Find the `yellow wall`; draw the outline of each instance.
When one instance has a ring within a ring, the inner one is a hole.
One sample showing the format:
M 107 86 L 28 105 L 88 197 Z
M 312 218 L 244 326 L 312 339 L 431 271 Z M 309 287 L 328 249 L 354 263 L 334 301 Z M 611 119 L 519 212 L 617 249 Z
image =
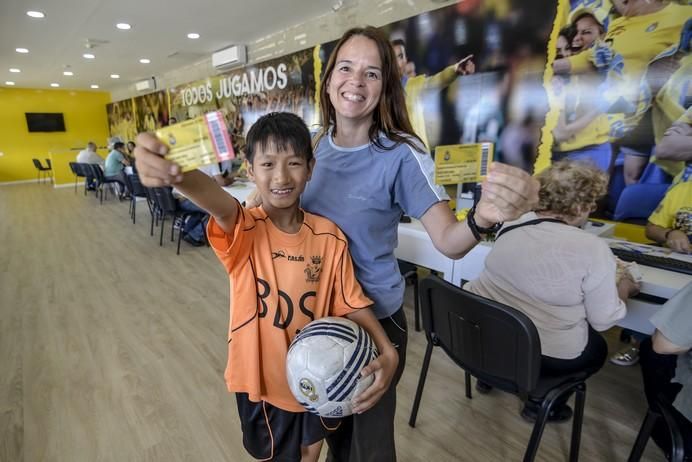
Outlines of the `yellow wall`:
M 32 158 L 38 158 L 45 165 L 45 159 L 50 157 L 52 153 L 71 151 L 75 154 L 70 158 L 64 154 L 56 157 L 57 164 L 53 166 L 58 184 L 73 181 L 67 162 L 73 161 L 79 150 L 83 149 L 87 142 L 92 140 L 100 146 L 105 145 L 108 135 L 106 104 L 110 102 L 110 94 L 106 92 L 0 88 L 0 153 L 0 183 L 36 179 L 37 174 L 32 162 Z M 29 133 L 24 112 L 63 112 L 66 132 Z M 99 154 L 104 157 L 108 153 L 100 149 Z

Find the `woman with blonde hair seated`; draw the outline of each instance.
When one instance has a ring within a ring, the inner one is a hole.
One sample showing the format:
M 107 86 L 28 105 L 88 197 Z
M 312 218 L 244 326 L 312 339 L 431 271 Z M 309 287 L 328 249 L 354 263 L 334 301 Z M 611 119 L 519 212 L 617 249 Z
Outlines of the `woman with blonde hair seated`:
M 495 243 L 485 262 L 485 268 L 478 278 L 465 285 L 465 289 L 482 296 L 505 304 L 523 312 L 534 322 L 540 338 L 542 353 L 541 376 L 548 376 L 583 371 L 591 375 L 598 371 L 604 364 L 607 354 L 607 343 L 596 331 L 607 330 L 626 314 L 625 299 L 638 291 L 638 287 L 625 270 L 625 276 L 618 276 L 616 260 L 605 241 L 581 229 L 596 206 L 596 201 L 606 193 L 608 176 L 594 165 L 565 160 L 556 163 L 536 176 L 540 182 L 539 204 L 535 211 L 526 213 L 516 221 L 506 223 L 498 233 Z M 550 422 L 570 419 L 572 411 L 564 402 L 556 403 L 549 417 Z M 535 420 L 538 408 L 535 403 L 527 402 L 521 415 L 528 420 Z

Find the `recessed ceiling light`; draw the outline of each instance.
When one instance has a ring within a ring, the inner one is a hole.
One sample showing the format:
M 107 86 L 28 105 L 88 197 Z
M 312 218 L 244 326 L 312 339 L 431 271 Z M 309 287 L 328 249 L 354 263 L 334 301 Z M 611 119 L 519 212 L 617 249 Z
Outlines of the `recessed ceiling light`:
M 143 58 L 139 60 L 140 63 L 145 64 L 149 64 L 151 62 L 150 59 L 144 58 Z
M 117 79 L 120 78 L 120 75 L 118 74 L 112 74 L 109 76 L 113 79 Z
M 27 11 L 27 15 L 33 18 L 44 18 L 45 16 L 46 15 L 42 12 L 38 11 Z
M 95 59 L 95 55 L 90 53 L 86 53 L 82 56 L 86 59 Z
M 19 53 L 24 54 L 29 53 L 29 50 L 26 48 L 16 48 L 16 52 Z
M 5 81 L 5 84 L 8 86 L 14 86 L 15 84 L 15 82 L 11 81 Z
M 16 68 L 11 68 L 10 67 L 9 72 L 14 73 L 20 73 L 21 71 L 20 69 Z
M 188 33 L 187 36 L 190 39 L 196 39 L 200 38 L 200 34 L 196 33 Z
M 64 70 L 63 75 L 68 76 L 72 76 L 75 74 L 71 71 L 65 71 Z
M 131 25 L 127 23 L 117 23 L 115 27 L 121 30 L 129 30 L 131 29 Z
M 94 89 L 98 89 L 99 87 L 99 85 L 93 84 L 89 86 L 91 87 L 89 88 Z
M 60 86 L 59 83 L 51 83 L 50 86 L 56 88 Z

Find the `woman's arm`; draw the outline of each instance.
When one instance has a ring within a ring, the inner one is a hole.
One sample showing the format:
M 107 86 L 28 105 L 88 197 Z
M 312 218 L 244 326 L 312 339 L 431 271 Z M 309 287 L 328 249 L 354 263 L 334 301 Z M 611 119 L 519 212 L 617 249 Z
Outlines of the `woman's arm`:
M 489 173 L 482 185 L 483 194 L 476 208 L 475 219 L 478 226 L 486 228 L 498 223 L 516 219 L 528 211 L 533 209 L 538 202 L 538 195 L 539 183 L 527 173 L 518 168 L 496 162 L 491 164 Z M 420 219 L 436 248 L 447 257 L 457 259 L 462 257 L 477 244 L 477 242 L 466 221 L 459 222 L 445 203 L 436 203 Z

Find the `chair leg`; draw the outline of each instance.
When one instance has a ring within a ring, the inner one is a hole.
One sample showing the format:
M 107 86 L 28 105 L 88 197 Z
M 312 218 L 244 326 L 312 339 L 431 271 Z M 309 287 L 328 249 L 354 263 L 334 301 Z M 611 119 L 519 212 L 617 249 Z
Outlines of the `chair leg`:
M 180 253 L 181 238 L 184 232 L 183 228 L 181 228 L 178 230 L 177 249 L 177 253 L 175 254 L 179 255 Z
M 155 213 L 157 213 L 153 210 L 151 210 L 150 213 L 151 217 L 150 224 L 150 236 L 153 236 L 154 222 Z
M 175 241 L 174 240 L 175 222 L 176 224 L 177 216 L 175 215 L 174 214 L 172 218 L 171 229 L 171 242 Z
M 577 386 L 575 393 L 575 400 L 574 413 L 572 425 L 572 430 L 570 452 L 570 462 L 577 462 L 579 457 L 580 442 L 585 401 L 586 383 L 582 383 Z
M 104 190 L 103 192 L 104 186 L 103 184 L 99 186 L 100 192 L 100 204 L 104 203 L 103 202 L 103 200 Z
M 420 324 L 420 312 L 419 289 L 419 284 L 418 277 L 417 274 L 414 278 L 413 291 L 414 289 L 414 317 L 415 329 L 418 333 L 421 329 Z
M 471 382 L 472 382 L 471 375 L 468 371 L 465 371 L 465 388 L 466 396 L 468 399 L 472 399 Z
M 685 442 L 682 436 L 682 432 L 677 422 L 676 418 L 672 413 L 669 405 L 661 405 L 666 402 L 660 397 L 658 399 L 660 412 L 667 426 L 671 440 L 670 462 L 684 462 L 685 456 Z
M 554 403 L 554 399 L 550 400 L 544 400 L 542 404 L 535 423 L 532 432 L 523 460 L 525 462 L 533 462 L 537 453 L 538 448 L 547 420 L 550 411 Z
M 649 408 L 638 434 L 630 454 L 628 458 L 628 462 L 639 462 L 648 442 L 652 431 L 656 422 L 660 416 L 656 412 Z
M 415 427 L 415 424 L 420 403 L 428 370 L 433 348 L 434 347 L 431 341 L 428 342 L 422 366 L 413 406 L 411 414 L 409 421 L 409 426 Z
M 160 227 L 160 246 L 162 246 L 163 240 L 164 226 L 165 220 L 165 216 L 164 214 L 161 218 Z

